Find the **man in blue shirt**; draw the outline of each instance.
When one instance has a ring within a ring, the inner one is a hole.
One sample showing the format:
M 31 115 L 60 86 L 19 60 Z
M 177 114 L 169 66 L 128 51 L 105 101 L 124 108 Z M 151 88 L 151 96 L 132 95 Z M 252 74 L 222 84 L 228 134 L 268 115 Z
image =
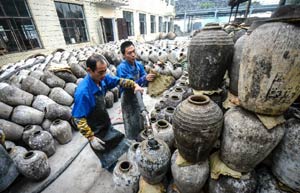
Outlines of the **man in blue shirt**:
M 80 83 L 76 89 L 74 96 L 74 106 L 72 110 L 72 115 L 79 130 L 89 141 L 94 150 L 108 153 L 112 149 L 123 139 L 124 135 L 118 131 L 112 128 L 110 118 L 105 106 L 105 101 L 104 99 L 107 89 L 111 89 L 119 85 L 135 91 L 143 92 L 143 89 L 137 84 L 134 81 L 117 77 L 113 77 L 107 74 L 106 75 L 107 67 L 106 59 L 101 55 L 94 54 L 88 58 L 86 62 L 88 74 L 85 77 Z M 101 160 L 101 154 L 99 155 Z
M 126 41 L 121 44 L 121 51 L 123 55 L 124 59 L 119 65 L 117 69 L 117 76 L 121 78 L 131 79 L 141 86 L 147 86 L 148 82 L 154 80 L 156 74 L 147 74 L 144 69 L 143 65 L 139 62 L 136 59 L 135 47 L 131 41 Z M 128 139 L 132 139 L 137 140 L 138 135 L 142 128 L 142 120 L 140 114 L 140 109 L 137 98 L 132 90 L 127 89 L 123 89 L 121 96 L 121 104 L 125 130 L 125 134 Z

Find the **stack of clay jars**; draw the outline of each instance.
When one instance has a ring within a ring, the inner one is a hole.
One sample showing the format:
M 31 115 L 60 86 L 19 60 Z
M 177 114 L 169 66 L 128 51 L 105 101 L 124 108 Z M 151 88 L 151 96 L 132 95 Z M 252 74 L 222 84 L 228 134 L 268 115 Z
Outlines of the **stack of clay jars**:
M 192 95 L 178 105 L 174 113 L 173 120 L 173 125 L 177 150 L 173 153 L 171 164 L 171 168 L 175 185 L 180 192 L 185 192 L 189 193 L 200 192 L 206 181 L 209 175 L 209 170 L 208 159 L 211 151 L 221 132 L 223 124 L 223 113 L 219 106 L 207 96 L 203 95 Z M 179 160 L 185 160 L 180 162 Z
M 248 37 L 243 49 L 239 74 L 238 95 L 242 108 L 234 108 L 229 110 L 225 115 L 225 124 L 221 149 L 221 159 L 229 166 L 237 171 L 248 172 L 252 170 L 260 162 L 269 155 L 271 151 L 275 148 L 272 158 L 272 170 L 274 175 L 284 184 L 296 191 L 300 191 L 300 170 L 299 165 L 300 161 L 299 154 L 300 143 L 296 136 L 299 136 L 299 119 L 288 120 L 285 124 L 282 124 L 282 115 L 300 95 L 300 62 L 299 58 L 300 46 L 300 27 L 292 23 L 274 22 L 269 21 L 256 28 Z M 275 124 L 269 125 L 274 122 Z

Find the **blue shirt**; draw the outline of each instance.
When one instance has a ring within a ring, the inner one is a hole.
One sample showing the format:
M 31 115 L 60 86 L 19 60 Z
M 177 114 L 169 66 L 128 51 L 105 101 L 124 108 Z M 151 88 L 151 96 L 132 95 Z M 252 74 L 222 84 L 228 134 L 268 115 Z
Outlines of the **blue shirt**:
M 72 111 L 72 116 L 76 118 L 79 118 L 86 117 L 91 113 L 94 108 L 96 104 L 95 98 L 94 95 L 105 95 L 107 90 L 116 87 L 119 83 L 120 78 L 111 76 L 107 74 L 104 79 L 100 82 L 100 86 L 96 85 L 96 84 L 91 77 L 90 74 L 87 74 L 82 81 L 81 81 L 76 89 L 74 96 L 74 101 L 75 99 L 74 105 Z
M 130 79 L 134 81 L 140 86 L 147 86 L 148 82 L 146 79 L 147 73 L 146 73 L 142 64 L 136 60 L 135 61 L 135 65 L 131 65 L 127 60 L 124 60 L 118 65 L 117 70 L 117 76 L 121 78 L 123 78 Z

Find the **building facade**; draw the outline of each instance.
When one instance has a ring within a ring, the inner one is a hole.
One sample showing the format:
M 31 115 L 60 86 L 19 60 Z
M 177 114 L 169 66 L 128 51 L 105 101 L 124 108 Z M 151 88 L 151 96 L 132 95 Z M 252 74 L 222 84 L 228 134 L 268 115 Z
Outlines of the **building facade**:
M 150 40 L 156 38 L 160 32 L 166 32 L 173 31 L 173 22 L 175 15 L 174 0 L 77 0 L 0 0 L 0 66 L 9 63 L 13 63 L 19 60 L 38 53 L 49 54 L 58 48 L 69 49 L 104 43 L 110 41 L 114 41 L 127 38 L 132 39 L 141 37 L 146 40 Z

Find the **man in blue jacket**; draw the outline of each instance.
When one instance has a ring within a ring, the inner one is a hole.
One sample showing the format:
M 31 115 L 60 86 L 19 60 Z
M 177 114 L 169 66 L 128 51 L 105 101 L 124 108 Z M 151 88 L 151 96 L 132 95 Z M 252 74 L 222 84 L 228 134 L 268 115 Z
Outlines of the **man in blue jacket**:
M 142 64 L 136 60 L 135 45 L 130 41 L 126 41 L 121 44 L 121 52 L 123 55 L 124 59 L 119 65 L 117 69 L 117 77 L 129 79 L 134 81 L 141 86 L 147 86 L 148 82 L 154 80 L 156 74 L 148 74 L 146 73 Z M 143 125 L 142 120 L 140 114 L 140 108 L 138 104 L 137 98 L 132 90 L 128 89 L 123 89 L 121 96 L 121 104 L 124 123 L 125 130 L 125 134 L 128 139 L 135 140 L 137 139 L 138 135 L 141 130 Z
M 77 126 L 80 132 L 89 140 L 90 144 L 100 158 L 106 155 L 124 139 L 124 135 L 112 127 L 108 112 L 105 107 L 105 94 L 108 89 L 111 89 L 119 85 L 127 88 L 135 92 L 143 92 L 143 89 L 137 84 L 134 81 L 117 77 L 113 77 L 107 74 L 106 75 L 107 67 L 106 59 L 101 55 L 94 54 L 88 58 L 86 62 L 88 74 L 85 77 L 80 83 L 76 89 L 74 96 L 74 106 L 72 110 L 72 115 Z

